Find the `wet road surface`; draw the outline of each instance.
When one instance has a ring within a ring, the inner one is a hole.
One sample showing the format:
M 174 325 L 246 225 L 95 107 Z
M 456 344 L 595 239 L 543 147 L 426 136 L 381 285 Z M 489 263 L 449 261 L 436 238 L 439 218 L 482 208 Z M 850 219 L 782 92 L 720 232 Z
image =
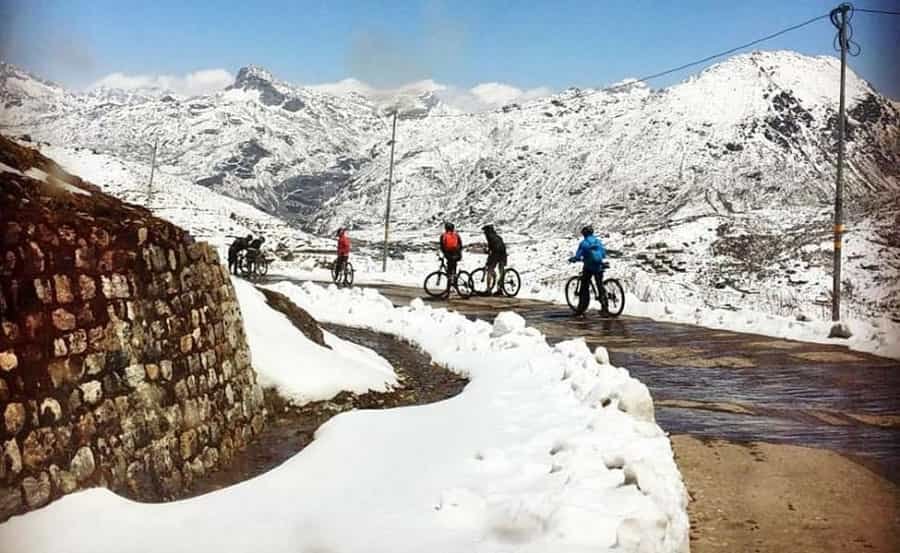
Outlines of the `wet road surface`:
M 900 482 L 900 362 L 850 350 L 841 346 L 806 343 L 632 317 L 605 320 L 592 311 L 583 319 L 573 318 L 567 306 L 534 300 L 485 297 L 431 301 L 430 305 L 448 307 L 469 317 L 491 321 L 500 310 L 514 310 L 546 335 L 550 343 L 582 336 L 591 347 L 606 346 L 613 364 L 624 367 L 649 387 L 655 401 L 657 421 L 667 432 L 744 442 L 757 441 L 823 447 L 848 455 L 896 482 Z M 375 287 L 397 305 L 406 305 L 412 298 L 424 296 L 419 288 L 379 285 Z

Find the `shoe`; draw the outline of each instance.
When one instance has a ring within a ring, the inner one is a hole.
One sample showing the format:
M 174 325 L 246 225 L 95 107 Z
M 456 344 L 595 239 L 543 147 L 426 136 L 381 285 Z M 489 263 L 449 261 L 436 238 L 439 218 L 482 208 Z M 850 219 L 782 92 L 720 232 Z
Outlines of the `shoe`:
M 502 291 L 497 291 L 492 294 L 494 296 L 502 296 L 504 295 Z

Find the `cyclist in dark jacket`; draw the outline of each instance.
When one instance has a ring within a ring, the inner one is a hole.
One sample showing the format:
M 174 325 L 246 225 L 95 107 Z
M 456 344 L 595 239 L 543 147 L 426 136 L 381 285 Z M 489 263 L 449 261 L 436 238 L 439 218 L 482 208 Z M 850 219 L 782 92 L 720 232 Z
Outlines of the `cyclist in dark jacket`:
M 608 315 L 608 301 L 602 283 L 605 266 L 604 262 L 606 251 L 601 241 L 594 235 L 592 226 L 588 225 L 581 230 L 583 238 L 574 256 L 569 259 L 569 263 L 583 262 L 583 271 L 581 276 L 579 304 L 576 310 L 577 315 L 583 314 L 589 305 L 591 292 L 591 279 L 593 278 L 596 284 L 596 289 L 599 293 L 601 304 L 601 315 Z
M 233 241 L 228 250 L 228 263 L 229 271 L 233 274 L 237 274 L 238 268 L 238 258 L 240 252 L 248 248 L 253 238 L 249 233 L 246 237 L 239 237 Z
M 497 233 L 493 225 L 488 224 L 482 227 L 487 242 L 488 250 L 488 256 L 485 268 L 487 275 L 487 289 L 489 293 L 497 281 L 497 275 L 496 270 L 499 265 L 499 276 L 502 283 L 507 263 L 507 250 L 504 241 Z M 502 286 L 498 285 L 494 295 L 502 295 Z
M 245 254 L 248 260 L 251 264 L 255 264 L 256 260 L 260 253 L 262 246 L 265 241 L 265 237 L 261 237 L 251 240 L 247 248 L 247 253 Z
M 452 223 L 447 222 L 444 226 L 445 230 L 441 236 L 439 242 L 441 251 L 446 261 L 447 272 L 452 278 L 456 273 L 457 264 L 461 260 L 463 246 L 461 238 Z

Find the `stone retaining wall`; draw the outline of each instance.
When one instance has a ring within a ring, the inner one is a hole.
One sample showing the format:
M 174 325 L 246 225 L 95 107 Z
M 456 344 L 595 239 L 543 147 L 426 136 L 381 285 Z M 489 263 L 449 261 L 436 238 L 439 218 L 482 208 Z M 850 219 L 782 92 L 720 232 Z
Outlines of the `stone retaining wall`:
M 53 499 L 77 489 L 100 485 L 139 500 L 155 501 L 177 497 L 197 479 L 226 461 L 261 429 L 264 421 L 263 399 L 250 360 L 237 301 L 227 273 L 214 250 L 205 243 L 194 243 L 186 231 L 152 216 L 148 211 L 113 199 L 32 151 L 0 137 L 0 162 L 21 172 L 0 172 L 0 413 L 0 520 L 44 505 Z

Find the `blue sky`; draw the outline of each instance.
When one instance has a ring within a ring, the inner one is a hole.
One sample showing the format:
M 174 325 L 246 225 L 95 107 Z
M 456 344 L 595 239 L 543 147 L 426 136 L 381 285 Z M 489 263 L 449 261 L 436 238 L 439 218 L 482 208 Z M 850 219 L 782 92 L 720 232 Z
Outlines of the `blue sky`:
M 306 84 L 334 82 L 351 76 L 381 88 L 427 78 L 465 88 L 486 82 L 502 82 L 524 89 L 539 87 L 600 86 L 626 78 L 646 75 L 722 50 L 829 11 L 837 3 L 814 0 L 737 2 L 715 1 L 559 1 L 547 2 L 473 1 L 380 2 L 376 1 L 267 2 L 239 1 L 105 1 L 0 0 L 0 57 L 65 85 L 84 87 L 113 72 L 129 75 L 182 75 L 199 70 L 221 68 L 233 73 L 249 62 L 265 66 L 287 81 Z M 884 93 L 900 98 L 900 70 L 895 60 L 900 48 L 900 18 L 857 13 L 854 19 L 855 39 L 862 47 L 862 55 L 851 59 L 852 67 Z M 809 54 L 831 54 L 834 29 L 826 19 L 762 45 L 766 49 L 792 49 Z M 897 9 L 896 0 L 871 0 L 856 3 L 857 7 Z M 683 79 L 698 68 L 652 82 L 652 86 L 664 86 Z

